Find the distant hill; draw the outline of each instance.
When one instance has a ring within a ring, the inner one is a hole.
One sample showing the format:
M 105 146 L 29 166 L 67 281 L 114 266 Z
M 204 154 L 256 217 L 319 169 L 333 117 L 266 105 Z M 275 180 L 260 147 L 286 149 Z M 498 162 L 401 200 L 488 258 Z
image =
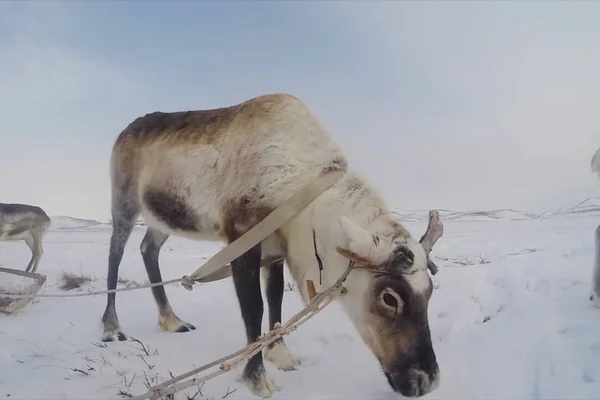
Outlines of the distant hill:
M 525 220 L 558 217 L 556 216 L 578 215 L 587 214 L 600 216 L 600 198 L 593 197 L 584 200 L 572 206 L 563 208 L 556 211 L 538 213 L 521 211 L 510 209 L 503 209 L 483 211 L 455 211 L 444 209 L 438 209 L 440 216 L 443 220 L 483 221 L 506 220 Z M 400 219 L 406 221 L 420 221 L 427 220 L 429 210 L 413 210 L 393 209 L 393 213 Z
M 71 217 L 65 216 L 51 216 L 51 229 L 69 229 L 86 228 L 94 226 L 101 224 L 101 222 L 95 220 L 78 218 Z
M 556 211 L 537 213 L 514 210 L 515 209 L 503 209 L 483 211 L 458 211 L 443 209 L 437 210 L 443 220 L 450 221 L 484 221 L 507 220 L 527 220 L 544 218 L 550 218 L 559 216 L 580 215 L 588 214 L 600 216 L 600 198 L 592 197 L 584 200 L 572 206 L 562 208 Z M 77 229 L 88 228 L 96 226 L 111 226 L 112 220 L 102 221 L 64 216 L 52 216 L 52 229 Z M 429 210 L 408 210 L 392 208 L 392 212 L 401 220 L 406 221 L 423 221 L 428 219 Z M 139 219 L 136 223 L 136 226 L 142 227 L 147 225 L 143 219 Z
M 584 200 L 580 202 L 573 206 L 559 210 L 557 214 L 571 214 L 592 213 L 596 213 L 600 212 L 600 198 L 595 197 L 591 197 Z

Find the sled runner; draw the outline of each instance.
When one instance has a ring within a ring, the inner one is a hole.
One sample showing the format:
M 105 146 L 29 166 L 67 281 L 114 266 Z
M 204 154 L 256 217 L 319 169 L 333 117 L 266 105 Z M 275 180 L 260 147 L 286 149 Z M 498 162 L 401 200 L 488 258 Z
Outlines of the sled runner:
M 23 308 L 28 305 L 32 301 L 34 297 L 12 297 L 9 295 L 31 296 L 35 296 L 39 291 L 46 281 L 46 276 L 36 273 L 32 273 L 8 268 L 0 267 L 0 313 L 10 314 Z

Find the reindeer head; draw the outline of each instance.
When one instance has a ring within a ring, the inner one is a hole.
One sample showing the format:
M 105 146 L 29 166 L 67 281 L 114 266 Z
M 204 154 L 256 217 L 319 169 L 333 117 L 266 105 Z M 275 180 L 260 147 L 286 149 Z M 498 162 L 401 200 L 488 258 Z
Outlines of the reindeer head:
M 348 248 L 336 248 L 340 254 L 356 263 L 357 267 L 349 276 L 347 282 L 348 291 L 344 297 L 345 307 L 364 340 L 380 363 L 391 387 L 404 396 L 418 397 L 435 390 L 439 381 L 439 369 L 432 345 L 428 320 L 428 304 L 433 288 L 428 272 L 437 273 L 437 268 L 429 256 L 434 244 L 443 235 L 443 226 L 436 211 L 430 211 L 428 229 L 418 243 L 407 234 L 400 225 L 394 224 L 398 230 L 404 231 L 404 235 L 382 235 L 365 229 L 346 217 L 342 217 L 340 221 L 349 242 Z

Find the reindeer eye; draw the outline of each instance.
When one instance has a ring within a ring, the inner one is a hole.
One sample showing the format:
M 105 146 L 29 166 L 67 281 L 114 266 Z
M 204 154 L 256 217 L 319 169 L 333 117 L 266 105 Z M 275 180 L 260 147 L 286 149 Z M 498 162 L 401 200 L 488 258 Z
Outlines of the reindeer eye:
M 398 302 L 396 298 L 392 295 L 388 293 L 385 293 L 383 296 L 383 300 L 386 305 L 393 308 L 398 308 Z

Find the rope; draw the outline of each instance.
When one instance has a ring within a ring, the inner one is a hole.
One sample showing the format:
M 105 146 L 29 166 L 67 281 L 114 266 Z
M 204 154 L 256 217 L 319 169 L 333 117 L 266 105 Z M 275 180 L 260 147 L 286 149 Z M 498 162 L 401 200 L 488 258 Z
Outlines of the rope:
M 104 294 L 135 290 L 155 287 L 158 286 L 162 286 L 179 282 L 186 278 L 185 276 L 182 278 L 173 279 L 168 281 L 154 283 L 140 286 L 107 290 L 92 292 L 79 293 L 57 294 L 26 295 L 21 295 L 17 294 L 7 293 L 0 292 L 0 296 L 7 296 L 17 298 L 50 298 L 73 297 L 84 297 Z

